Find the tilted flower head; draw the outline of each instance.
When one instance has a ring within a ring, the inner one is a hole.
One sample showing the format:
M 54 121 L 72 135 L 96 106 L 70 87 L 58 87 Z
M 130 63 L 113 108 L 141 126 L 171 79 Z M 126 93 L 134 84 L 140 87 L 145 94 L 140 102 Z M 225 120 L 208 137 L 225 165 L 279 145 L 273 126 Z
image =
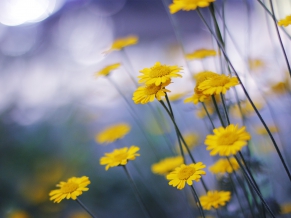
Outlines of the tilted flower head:
M 211 96 L 209 95 L 203 94 L 203 92 L 199 90 L 197 86 L 195 86 L 194 91 L 194 95 L 193 95 L 189 97 L 184 99 L 184 103 L 192 103 L 196 104 L 200 102 L 203 102 Z
M 120 123 L 108 127 L 96 135 L 95 140 L 100 144 L 106 144 L 111 143 L 115 141 L 124 137 L 129 132 L 131 128 L 129 124 L 124 123 Z
M 214 134 L 215 135 L 207 135 L 205 142 L 204 142 L 207 147 L 206 150 L 211 150 L 210 155 L 214 155 L 218 154 L 221 156 L 225 156 L 234 155 L 239 151 L 247 144 L 247 139 L 248 141 L 251 137 L 249 133 L 245 131 L 245 126 L 244 126 L 240 128 L 236 125 L 231 124 L 225 128 L 224 127 L 220 127 L 213 130 Z
M 278 21 L 278 25 L 281 26 L 287 27 L 287 26 L 291 24 L 291 15 L 287 16 L 285 18 Z
M 208 79 L 214 78 L 219 76 L 220 75 L 216 73 L 211 71 L 204 71 L 200 72 L 194 75 L 193 77 L 196 82 L 197 87 L 201 82 L 202 82 Z
M 145 68 L 142 70 L 139 71 L 143 74 L 137 77 L 140 78 L 139 83 L 144 83 L 147 85 L 156 84 L 154 85 L 158 86 L 162 84 L 167 83 L 174 77 L 182 77 L 178 72 L 182 70 L 182 68 L 177 66 L 173 66 L 163 65 L 159 62 L 156 62 L 154 66 L 150 68 Z
M 134 93 L 133 94 L 132 100 L 133 100 L 135 104 L 145 104 L 149 102 L 151 102 L 155 100 L 155 98 L 160 101 L 165 94 L 165 92 L 170 92 L 170 90 L 166 89 L 165 88 L 166 85 L 170 84 L 170 80 L 169 79 L 168 83 L 162 84 L 158 86 L 157 86 L 154 84 L 153 84 L 146 86 L 138 87 Z
M 95 73 L 96 78 L 97 77 L 102 76 L 107 76 L 114 70 L 120 67 L 121 64 L 119 63 L 114 63 L 116 64 L 112 64 L 105 67 L 101 70 Z
M 140 148 L 136 146 L 132 145 L 130 148 L 126 147 L 119 149 L 114 149 L 113 152 L 109 153 L 105 153 L 105 157 L 101 157 L 100 162 L 101 165 L 106 165 L 105 169 L 108 170 L 109 168 L 118 166 L 122 165 L 126 165 L 129 160 L 135 160 L 136 157 L 141 155 L 137 153 L 136 152 L 140 150 Z
M 120 50 L 124 48 L 125 47 L 137 44 L 138 42 L 138 37 L 133 35 L 129 36 L 123 38 L 119 38 L 114 41 L 111 47 L 107 52 L 109 52 L 113 50 Z
M 151 168 L 151 169 L 153 173 L 162 175 L 166 175 L 182 164 L 183 164 L 183 158 L 182 156 L 179 156 L 175 157 L 170 157 L 163 159 L 159 162 L 152 165 Z
M 189 165 L 182 164 L 181 166 L 176 168 L 176 169 L 167 175 L 166 179 L 171 181 L 169 181 L 169 185 L 172 185 L 173 187 L 177 187 L 177 189 L 182 189 L 184 188 L 186 183 L 190 186 L 193 184 L 193 180 L 198 182 L 199 180 L 200 182 L 201 175 L 205 175 L 206 173 L 202 169 L 206 167 L 202 162 L 199 162 L 195 164 L 193 163 Z
M 218 94 L 222 93 L 225 94 L 227 90 L 231 87 L 239 84 L 237 77 L 231 77 L 223 75 L 219 75 L 218 77 L 214 77 L 210 79 L 207 79 L 202 82 L 198 85 L 198 89 L 202 91 L 203 93 L 204 94 L 209 95 Z
M 55 202 L 53 203 L 60 203 L 64 198 L 68 199 L 72 198 L 70 199 L 76 200 L 77 198 L 77 196 L 81 195 L 83 191 L 87 191 L 90 189 L 86 187 L 90 184 L 90 181 L 88 177 L 87 176 L 83 176 L 81 177 L 73 177 L 68 179 L 67 182 L 63 182 L 63 181 L 56 185 L 60 189 L 53 190 L 49 193 L 50 199 L 51 200 Z
M 169 7 L 171 15 L 181 10 L 187 11 L 194 10 L 198 7 L 208 7 L 210 3 L 216 1 L 214 0 L 173 0 L 173 2 Z
M 232 173 L 234 171 L 239 169 L 239 165 L 235 158 L 233 157 L 229 158 L 229 160 L 225 158 L 222 158 L 220 159 L 211 166 L 209 167 L 209 171 L 210 171 L 215 174 L 224 173 Z
M 227 191 L 208 191 L 206 195 L 202 196 L 199 198 L 201 203 L 202 208 L 205 210 L 211 210 L 212 206 L 213 207 L 216 209 L 220 207 L 225 205 L 226 203 L 230 201 L 231 197 L 231 192 Z
M 217 54 L 215 50 L 207 49 L 199 49 L 197 50 L 192 53 L 186 54 L 186 58 L 190 60 L 195 59 L 203 59 L 207 57 L 214 56 L 218 55 Z

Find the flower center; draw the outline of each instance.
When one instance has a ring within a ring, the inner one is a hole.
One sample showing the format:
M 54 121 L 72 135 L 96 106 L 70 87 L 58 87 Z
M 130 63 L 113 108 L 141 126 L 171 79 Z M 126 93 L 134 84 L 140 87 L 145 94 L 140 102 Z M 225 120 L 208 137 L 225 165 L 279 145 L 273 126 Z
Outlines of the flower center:
M 171 71 L 170 71 L 169 67 L 162 65 L 158 66 L 151 67 L 151 70 L 149 76 L 153 78 L 160 77 L 167 75 L 169 75 Z
M 222 75 L 218 77 L 213 77 L 215 78 L 211 79 L 210 84 L 210 86 L 214 87 L 223 86 L 229 82 L 229 77 L 225 76 L 226 75 Z
M 218 140 L 218 144 L 221 145 L 231 145 L 238 140 L 238 136 L 235 134 L 231 132 L 227 132 L 227 133 L 222 134 Z
M 125 159 L 127 159 L 127 153 L 118 153 L 120 154 L 115 154 L 114 159 L 115 161 L 120 162 Z
M 66 193 L 64 194 L 75 192 L 73 191 L 77 190 L 78 186 L 79 185 L 73 182 L 69 182 L 69 183 L 64 184 L 61 188 L 62 193 Z
M 146 86 L 145 91 L 144 91 L 146 95 L 150 95 L 155 94 L 161 89 L 161 86 L 156 86 L 155 84 L 151 84 L 151 85 Z
M 186 167 L 180 170 L 178 174 L 178 178 L 181 180 L 186 180 L 195 173 L 195 169 L 191 167 L 187 166 Z

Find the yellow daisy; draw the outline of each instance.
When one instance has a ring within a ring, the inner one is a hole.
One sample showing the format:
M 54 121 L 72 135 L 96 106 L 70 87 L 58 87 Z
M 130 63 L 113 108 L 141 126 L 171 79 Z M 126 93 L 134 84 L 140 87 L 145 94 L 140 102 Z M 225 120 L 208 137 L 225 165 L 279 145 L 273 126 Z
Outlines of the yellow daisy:
M 210 79 L 207 79 L 202 82 L 198 85 L 198 89 L 204 93 L 202 94 L 209 95 L 218 94 L 222 93 L 225 94 L 227 90 L 231 87 L 239 84 L 237 77 L 231 77 L 223 75 L 219 75 Z
M 119 63 L 114 63 L 116 64 L 112 64 L 105 67 L 99 71 L 95 73 L 95 76 L 98 77 L 103 76 L 107 76 L 114 70 L 120 67 L 121 64 Z
M 114 41 L 111 47 L 107 52 L 109 52 L 115 50 L 121 50 L 125 47 L 137 44 L 138 42 L 138 37 L 133 35 L 129 36 L 123 38 L 119 38 Z
M 170 92 L 170 90 L 166 89 L 165 90 L 165 86 L 169 84 L 170 82 L 169 80 L 167 84 L 162 84 L 158 86 L 154 85 L 156 84 L 150 84 L 152 85 L 138 87 L 134 93 L 133 94 L 132 100 L 133 100 L 135 104 L 145 104 L 149 102 L 151 102 L 155 100 L 155 98 L 160 101 L 165 94 L 165 92 Z
M 111 167 L 115 167 L 121 165 L 126 165 L 129 160 L 135 160 L 136 157 L 141 155 L 137 153 L 136 152 L 140 150 L 140 148 L 136 146 L 132 145 L 130 148 L 126 147 L 119 149 L 114 149 L 113 152 L 109 153 L 105 153 L 105 157 L 101 157 L 100 162 L 101 165 L 106 165 L 105 169 L 107 170 Z
M 88 177 L 84 176 L 80 177 L 73 177 L 68 179 L 67 182 L 60 182 L 60 183 L 56 185 L 60 189 L 53 190 L 49 193 L 50 199 L 51 200 L 55 202 L 53 203 L 58 203 L 62 201 L 64 198 L 68 199 L 72 198 L 70 199 L 76 200 L 77 198 L 77 196 L 81 195 L 83 191 L 87 191 L 90 189 L 86 187 L 90 184 L 90 181 Z
M 239 169 L 239 165 L 235 158 L 233 157 L 232 156 L 229 160 L 229 161 L 225 158 L 222 158 L 220 159 L 211 166 L 209 167 L 209 171 L 210 171 L 215 174 L 224 173 L 232 173 L 234 171 Z M 228 162 L 230 161 L 230 163 Z
M 254 114 L 255 112 L 254 108 L 252 106 L 249 101 L 242 101 L 241 103 L 240 101 L 241 110 L 239 108 L 238 104 L 234 105 L 231 107 L 230 108 L 230 112 L 233 116 L 237 117 L 241 117 L 241 112 L 245 116 L 250 116 Z M 260 110 L 262 109 L 264 105 L 260 101 L 254 100 L 254 104 L 258 110 Z
M 231 192 L 227 191 L 208 191 L 206 195 L 202 196 L 199 198 L 201 203 L 202 208 L 205 210 L 211 210 L 212 206 L 213 207 L 216 209 L 220 207 L 225 205 L 226 203 L 230 201 L 231 197 Z
M 256 127 L 256 133 L 259 135 L 264 135 L 268 134 L 267 131 L 264 126 L 260 126 L 262 127 Z M 275 133 L 279 132 L 278 128 L 274 125 L 268 125 L 268 127 L 271 133 Z
M 205 171 L 201 170 L 202 169 L 206 167 L 202 162 L 199 162 L 195 164 L 193 163 L 189 165 L 182 164 L 180 167 L 178 167 L 173 171 L 166 176 L 167 180 L 170 180 L 169 185 L 172 185 L 173 187 L 177 187 L 177 189 L 182 189 L 184 188 L 186 183 L 190 186 L 193 184 L 193 180 L 198 182 L 199 180 L 200 182 L 201 175 L 205 175 L 206 174 Z
M 188 133 L 184 135 L 184 139 L 190 150 L 191 150 L 198 144 L 199 138 L 198 134 L 194 133 Z M 178 142 L 176 144 L 176 150 L 179 154 L 180 152 L 180 148 Z M 182 148 L 183 146 L 183 151 L 186 152 L 186 147 L 185 149 L 183 145 Z
M 210 56 L 216 56 L 217 54 L 215 50 L 207 49 L 199 49 L 197 50 L 192 53 L 186 54 L 186 58 L 190 60 L 195 59 L 203 59 Z
M 285 18 L 278 21 L 278 25 L 281 26 L 287 27 L 287 26 L 291 24 L 291 15 L 287 16 Z
M 116 124 L 108 127 L 96 135 L 95 140 L 100 144 L 106 144 L 111 143 L 117 140 L 122 138 L 129 132 L 131 128 L 129 124 L 123 123 L 119 123 L 121 124 Z
M 183 69 L 181 67 L 175 66 L 162 65 L 160 62 L 156 62 L 154 66 L 150 68 L 145 68 L 139 72 L 143 74 L 137 77 L 140 78 L 139 83 L 144 83 L 147 85 L 155 84 L 157 86 L 168 82 L 174 77 L 183 77 L 177 73 Z
M 234 155 L 239 151 L 243 148 L 242 147 L 246 146 L 247 142 L 251 137 L 249 133 L 245 131 L 245 126 L 244 126 L 240 128 L 236 125 L 231 124 L 225 128 L 224 127 L 220 127 L 213 130 L 214 134 L 215 135 L 207 135 L 205 142 L 204 142 L 207 147 L 206 150 L 211 150 L 210 155 L 212 156 L 218 154 L 221 156 L 225 156 Z
M 205 94 L 200 90 L 199 90 L 197 86 L 195 86 L 194 91 L 194 95 L 193 95 L 189 97 L 184 99 L 184 103 L 189 103 L 198 104 L 199 102 L 203 102 L 209 98 L 211 96 L 206 94 Z
M 169 157 L 164 159 L 159 162 L 152 165 L 151 167 L 151 171 L 156 174 L 165 175 L 166 175 L 182 164 L 183 164 L 183 157 L 179 156 L 175 157 Z
M 278 94 L 282 94 L 286 93 L 290 91 L 290 86 L 288 78 L 287 80 L 284 80 L 286 81 L 276 83 L 271 86 L 271 91 L 274 93 Z
M 171 15 L 181 10 L 187 11 L 194 10 L 198 7 L 208 7 L 210 3 L 216 1 L 214 0 L 173 0 L 173 2 L 169 7 Z

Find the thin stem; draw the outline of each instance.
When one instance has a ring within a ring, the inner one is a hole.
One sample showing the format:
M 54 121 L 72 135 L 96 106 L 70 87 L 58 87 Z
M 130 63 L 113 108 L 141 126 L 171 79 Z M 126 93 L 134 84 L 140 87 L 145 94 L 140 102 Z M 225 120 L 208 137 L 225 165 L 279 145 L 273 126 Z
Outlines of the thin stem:
M 230 121 L 227 110 L 224 98 L 222 93 L 220 93 L 220 95 L 223 105 L 225 116 L 227 120 L 228 125 L 230 125 Z
M 96 216 L 82 203 L 81 200 L 80 200 L 77 198 L 76 197 L 76 201 L 89 215 L 90 213 L 91 217 L 96 218 Z
M 201 102 L 204 109 L 211 123 L 213 129 L 215 129 L 215 126 L 213 122 L 207 109 L 204 102 Z
M 225 125 L 221 116 L 217 103 L 215 98 L 214 95 L 211 95 L 212 99 L 214 105 L 218 116 L 222 126 L 225 127 Z
M 195 190 L 193 186 L 189 186 L 191 187 L 191 190 L 196 201 L 198 205 L 199 210 L 202 217 L 205 218 L 204 211 L 203 209 L 200 201 L 196 191 Z

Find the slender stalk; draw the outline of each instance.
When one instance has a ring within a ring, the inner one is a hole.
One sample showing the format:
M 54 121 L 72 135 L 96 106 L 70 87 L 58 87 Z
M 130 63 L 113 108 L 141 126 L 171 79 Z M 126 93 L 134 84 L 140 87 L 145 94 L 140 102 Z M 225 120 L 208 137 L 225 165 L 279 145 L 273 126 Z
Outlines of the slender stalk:
M 198 205 L 199 210 L 202 217 L 205 218 L 204 211 L 202 207 L 201 203 L 197 194 L 193 186 L 189 186 L 191 187 L 191 190 L 196 201 L 196 202 Z
M 123 168 L 130 182 L 132 187 L 137 200 L 141 207 L 145 215 L 145 217 L 152 217 L 151 214 L 150 214 L 148 209 L 142 199 L 141 195 L 138 190 L 138 189 L 135 184 L 130 174 L 129 173 L 129 172 L 126 167 L 126 165 L 122 165 Z
M 204 109 L 211 123 L 212 127 L 212 129 L 215 129 L 214 123 L 213 122 L 207 109 L 204 102 L 201 102 Z
M 96 216 L 82 203 L 81 200 L 80 200 L 77 198 L 76 197 L 76 202 L 89 214 L 90 214 L 92 218 L 96 218 Z
M 225 125 L 221 116 L 217 103 L 215 98 L 214 95 L 211 95 L 212 99 L 214 105 L 218 116 L 222 126 L 225 127 Z
M 222 93 L 220 93 L 220 95 L 223 105 L 225 116 L 227 120 L 228 125 L 230 125 L 230 121 L 227 110 L 225 102 L 225 100 Z

